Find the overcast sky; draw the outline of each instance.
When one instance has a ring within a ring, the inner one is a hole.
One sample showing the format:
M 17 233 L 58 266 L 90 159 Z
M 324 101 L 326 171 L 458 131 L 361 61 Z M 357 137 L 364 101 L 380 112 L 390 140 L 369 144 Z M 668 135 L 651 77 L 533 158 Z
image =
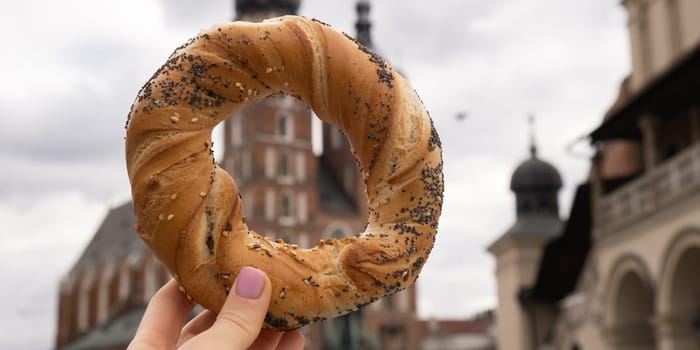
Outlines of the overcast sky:
M 559 0 L 444 0 L 440 1 L 374 0 L 371 12 L 373 40 L 380 53 L 407 75 L 429 109 L 444 143 L 446 198 L 436 246 L 419 279 L 419 315 L 423 317 L 460 318 L 495 306 L 494 263 L 484 249 L 514 222 L 514 199 L 508 188 L 513 169 L 528 156 L 527 114 L 536 115 L 536 135 L 541 157 L 553 163 L 561 171 L 565 186 L 560 195 L 563 216 L 567 214 L 575 185 L 584 180 L 588 167 L 587 159 L 568 153 L 567 146 L 595 127 L 615 97 L 618 85 L 629 70 L 625 13 L 616 0 L 563 1 Z M 130 199 L 123 157 L 124 123 L 128 109 L 139 88 L 175 47 L 200 30 L 233 18 L 232 0 L 131 0 L 109 1 L 67 0 L 63 1 L 27 0 L 4 3 L 0 19 L 0 31 L 4 37 L 0 63 L 0 222 L 4 226 L 0 233 L 0 346 L 4 349 L 48 349 L 54 342 L 57 283 L 75 261 L 110 208 Z M 354 34 L 354 1 L 304 0 L 299 14 L 323 20 L 338 29 Z M 585 141 L 576 146 L 576 154 L 590 152 Z M 465 112 L 469 117 L 460 121 L 454 116 Z

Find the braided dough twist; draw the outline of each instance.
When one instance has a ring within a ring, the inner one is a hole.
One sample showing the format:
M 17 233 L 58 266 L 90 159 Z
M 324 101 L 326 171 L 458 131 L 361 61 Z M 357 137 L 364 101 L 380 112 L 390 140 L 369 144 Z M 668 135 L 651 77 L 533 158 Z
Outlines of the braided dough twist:
M 175 51 L 138 93 L 127 120 L 126 159 L 139 235 L 177 279 L 189 297 L 206 308 L 218 312 L 241 266 L 254 266 L 266 272 L 272 281 L 273 297 L 265 321 L 266 327 L 282 330 L 294 329 L 312 322 L 341 315 L 405 288 L 415 281 L 433 246 L 442 205 L 443 179 L 440 140 L 426 111 L 411 86 L 379 57 L 344 35 L 317 21 L 290 16 L 257 24 L 240 22 L 219 26 L 199 35 Z M 322 120 L 339 127 L 349 140 L 363 176 L 368 196 L 369 219 L 365 231 L 355 236 L 322 241 L 313 249 L 304 249 L 280 241 L 273 242 L 249 229 L 244 221 L 241 198 L 230 175 L 216 165 L 211 154 L 211 133 L 214 126 L 247 104 L 281 92 L 292 95 L 309 105 Z

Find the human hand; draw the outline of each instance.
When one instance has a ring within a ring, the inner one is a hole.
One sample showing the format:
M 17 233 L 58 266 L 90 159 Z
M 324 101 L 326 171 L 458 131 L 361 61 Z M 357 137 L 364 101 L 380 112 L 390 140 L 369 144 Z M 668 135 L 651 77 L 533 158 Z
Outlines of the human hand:
M 149 303 L 135 336 L 127 350 L 204 349 L 219 350 L 268 349 L 291 350 L 304 348 L 304 336 L 298 331 L 280 332 L 261 328 L 271 298 L 271 283 L 268 277 L 261 271 L 251 267 L 244 267 L 240 272 L 226 301 L 218 315 L 206 310 L 198 315 L 183 327 L 183 323 L 194 306 L 179 289 L 176 280 L 171 280 L 155 294 Z

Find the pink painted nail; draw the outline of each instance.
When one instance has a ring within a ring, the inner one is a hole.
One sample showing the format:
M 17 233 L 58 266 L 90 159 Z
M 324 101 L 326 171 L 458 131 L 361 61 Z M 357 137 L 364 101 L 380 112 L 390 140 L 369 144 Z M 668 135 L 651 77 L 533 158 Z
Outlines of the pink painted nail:
M 237 295 L 247 299 L 257 299 L 260 295 L 264 286 L 264 280 L 265 280 L 263 272 L 252 267 L 242 267 L 237 278 L 235 290 Z

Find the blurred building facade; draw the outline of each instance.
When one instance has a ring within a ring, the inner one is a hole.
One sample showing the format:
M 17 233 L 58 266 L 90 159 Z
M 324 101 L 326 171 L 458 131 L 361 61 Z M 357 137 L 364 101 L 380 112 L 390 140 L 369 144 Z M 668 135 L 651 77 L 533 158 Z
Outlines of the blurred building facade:
M 247 223 L 257 231 L 273 239 L 283 239 L 307 248 L 326 238 L 347 236 L 364 230 L 367 214 L 363 180 L 346 139 L 336 127 L 321 125 L 323 151 L 319 156 L 312 151 L 312 111 L 293 97 L 279 95 L 245 107 L 224 123 L 224 153 L 220 166 L 232 174 L 242 195 Z M 63 350 L 92 349 L 124 349 L 133 336 L 150 297 L 169 279 L 169 275 L 134 232 L 135 221 L 131 203 L 110 210 L 101 226 L 72 269 L 60 283 L 56 348 Z M 416 290 L 414 286 L 345 316 L 304 327 L 307 349 L 419 349 L 416 314 Z M 268 18 L 296 13 L 300 5 L 300 0 L 238 0 L 234 2 L 237 20 L 258 21 Z M 357 40 L 372 49 L 368 1 L 359 1 L 356 6 L 357 14 Z
M 455 319 L 451 320 L 439 319 L 434 319 L 420 320 L 418 327 L 418 333 L 422 350 L 496 350 L 494 320 L 495 322 L 494 313 L 491 309 L 477 314 L 473 317 L 468 319 Z
M 693 0 L 626 0 L 621 3 L 627 12 L 632 72 L 621 84 L 619 96 L 606 114 L 601 125 L 590 133 L 590 139 L 597 152 L 592 161 L 588 182 L 578 186 L 568 218 L 557 231 L 550 232 L 542 228 L 516 238 L 509 231 L 488 248 L 496 257 L 498 292 L 498 341 L 500 349 L 631 349 L 700 350 L 700 93 L 700 2 Z

